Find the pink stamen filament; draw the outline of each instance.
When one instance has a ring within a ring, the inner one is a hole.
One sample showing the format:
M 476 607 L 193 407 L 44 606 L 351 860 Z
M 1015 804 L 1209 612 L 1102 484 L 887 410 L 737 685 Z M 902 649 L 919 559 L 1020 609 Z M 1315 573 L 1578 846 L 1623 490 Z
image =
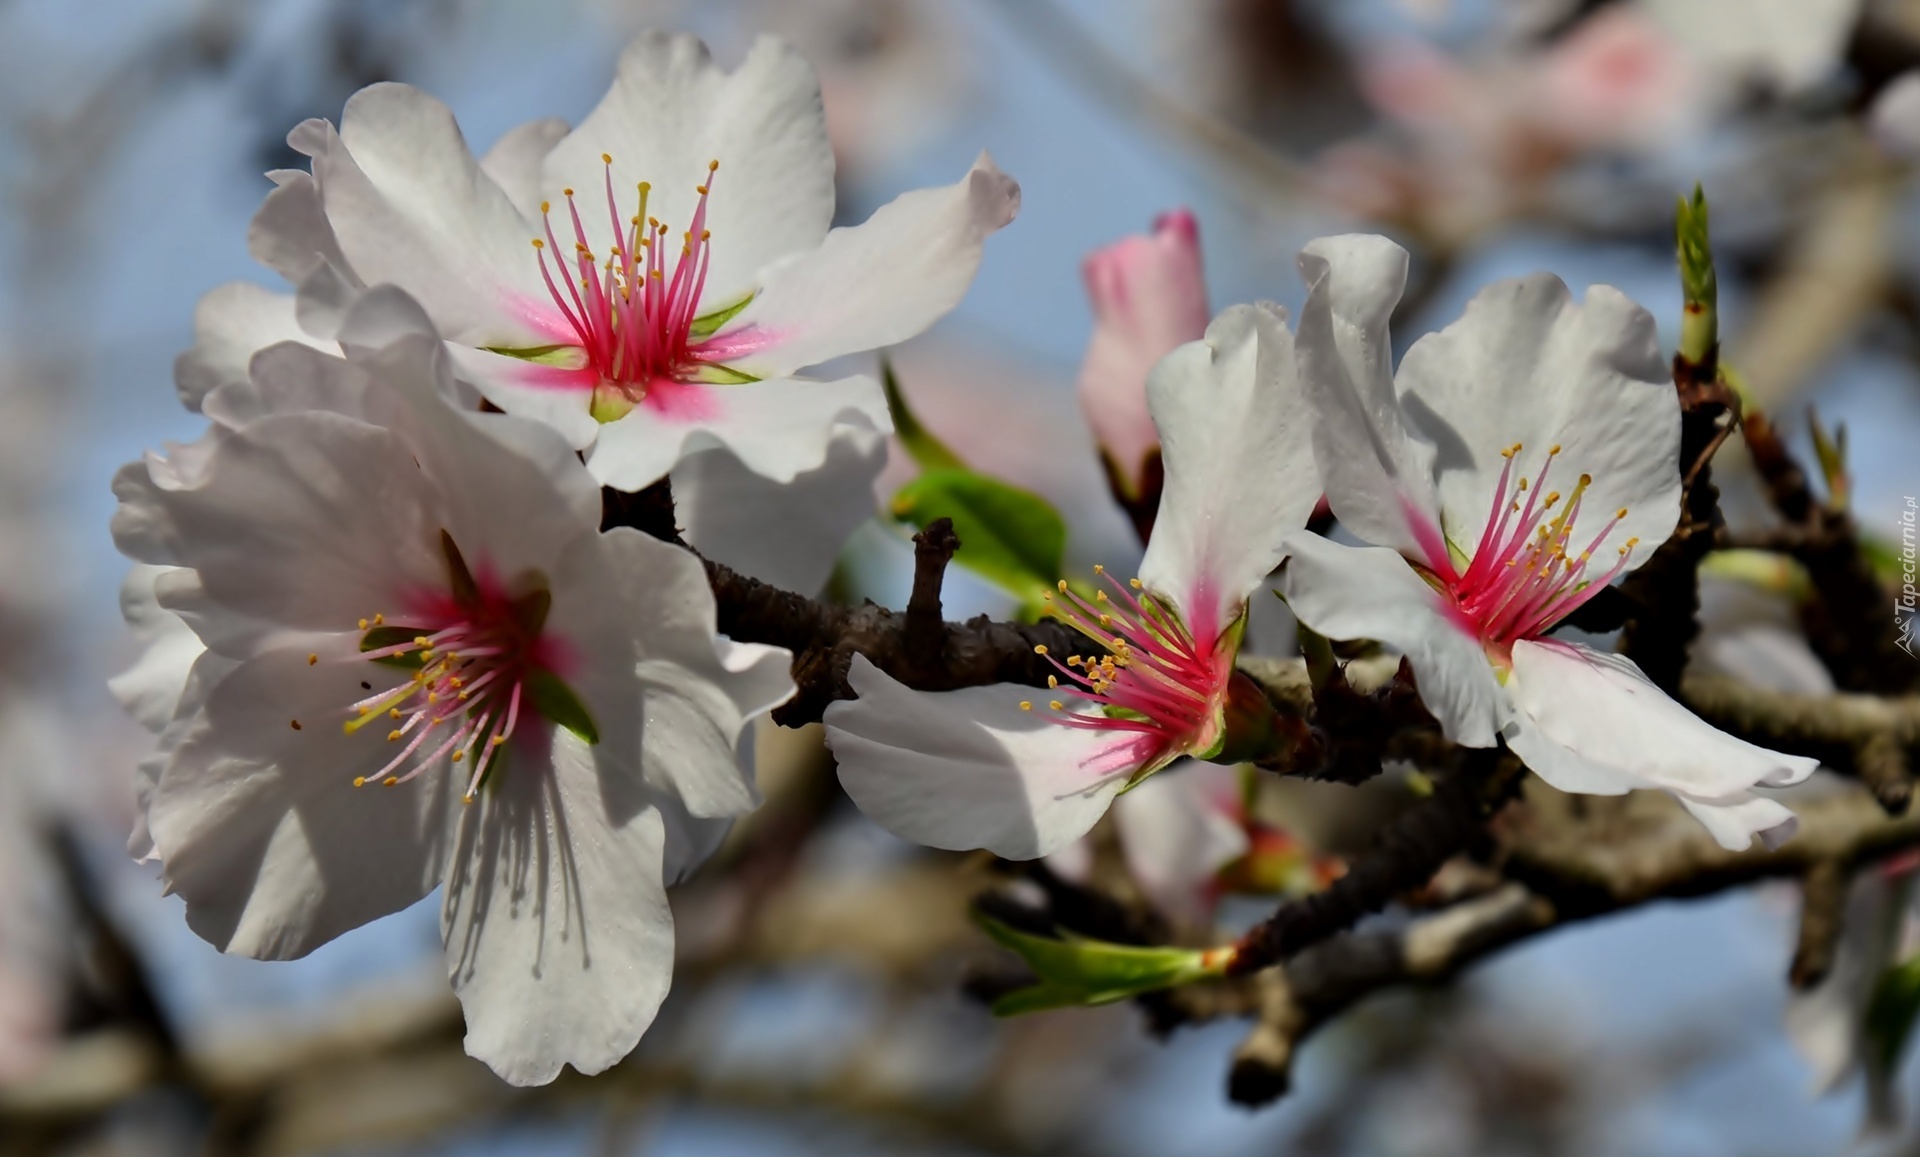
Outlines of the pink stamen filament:
M 1175 746 L 1191 743 L 1210 721 L 1221 677 L 1211 638 L 1202 650 L 1183 623 L 1151 597 L 1138 598 L 1123 584 L 1096 568 L 1118 596 L 1117 602 L 1100 593 L 1090 600 L 1060 584 L 1061 599 L 1049 598 L 1052 614 L 1110 651 L 1108 656 L 1096 659 L 1073 656 L 1066 662 L 1047 654 L 1048 661 L 1070 685 L 1076 697 L 1132 714 L 1099 714 L 1061 709 L 1050 717 L 1057 724 L 1081 729 L 1131 733 L 1154 740 L 1144 757 L 1153 758 Z
M 1541 635 L 1604 588 L 1625 569 L 1638 539 L 1629 539 L 1619 550 L 1618 562 L 1602 576 L 1588 578 L 1588 561 L 1617 527 L 1626 510 L 1617 512 L 1583 550 L 1572 550 L 1573 534 L 1591 478 L 1583 474 L 1557 515 L 1553 512 L 1561 497 L 1555 492 L 1544 492 L 1546 479 L 1560 446 L 1552 446 L 1536 478 L 1514 477 L 1514 464 L 1523 446 L 1517 444 L 1501 453 L 1507 460 L 1498 481 L 1489 514 L 1470 564 L 1463 575 L 1444 583 L 1461 616 L 1486 644 L 1500 645 Z
M 593 252 L 572 189 L 563 191 L 574 236 L 571 275 L 551 218 L 551 204 L 542 204 L 544 238 L 534 241 L 547 290 L 601 381 L 627 388 L 637 397 L 656 379 L 688 380 L 702 364 L 701 347 L 691 337 L 711 263 L 711 238 L 706 226 L 709 197 L 719 162 L 711 162 L 677 260 L 669 276 L 664 250 L 670 227 L 645 215 L 651 186 L 639 184 L 639 211 L 624 228 L 611 171 L 611 157 L 602 156 L 606 163 L 605 186 L 612 249 L 602 266 Z M 558 266 L 557 272 L 548 265 L 549 250 Z

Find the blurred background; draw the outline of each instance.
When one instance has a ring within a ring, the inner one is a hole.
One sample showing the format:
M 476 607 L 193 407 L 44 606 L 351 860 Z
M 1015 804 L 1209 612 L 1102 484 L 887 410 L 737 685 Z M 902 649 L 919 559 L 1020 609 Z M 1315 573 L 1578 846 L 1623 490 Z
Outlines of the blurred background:
M 1870 1095 L 1816 1046 L 1859 1009 L 1789 998 L 1796 893 L 1764 886 L 1574 926 L 1508 950 L 1448 987 L 1374 997 L 1305 1045 L 1288 1098 L 1254 1113 L 1226 1101 L 1225 1065 L 1245 1026 L 1223 1022 L 1154 1041 L 1128 1005 L 998 1022 L 962 993 L 962 977 L 991 951 L 966 918 L 986 865 L 904 846 L 862 820 L 839 794 L 816 734 L 763 731 L 758 754 L 769 803 L 676 899 L 681 957 L 668 1007 L 632 1059 L 603 1076 L 514 1091 L 462 1054 L 431 900 L 287 964 L 222 957 L 192 935 L 150 868 L 126 861 L 132 770 L 149 741 L 104 688 L 137 653 L 115 607 L 123 566 L 107 535 L 112 469 L 150 447 L 199 434 L 169 381 L 200 294 L 229 280 L 275 280 L 247 256 L 246 229 L 271 169 L 295 164 L 285 132 L 378 79 L 409 81 L 451 104 L 476 151 L 536 116 L 579 119 L 601 95 L 625 38 L 645 26 L 695 30 L 729 63 L 764 31 L 791 38 L 820 69 L 839 167 L 840 222 L 856 222 L 903 190 L 953 181 L 983 147 L 1024 186 L 1024 205 L 957 312 L 895 356 L 904 390 L 925 422 L 977 465 L 1045 495 L 1067 518 L 1072 566 L 1138 557 L 1073 396 L 1091 325 L 1081 259 L 1180 205 L 1196 214 L 1212 303 L 1302 299 L 1292 255 L 1311 236 L 1356 228 L 1391 233 L 1414 252 L 1398 342 L 1445 324 L 1487 280 L 1547 267 L 1575 286 L 1611 282 L 1655 312 L 1670 349 L 1680 309 L 1671 238 L 1673 198 L 1700 180 L 1712 201 L 1728 359 L 1809 459 L 1805 409 L 1848 429 L 1854 510 L 1866 533 L 1897 541 L 1899 512 L 1920 487 L 1920 215 L 1901 140 L 1874 134 L 1868 111 L 1892 77 L 1920 62 L 1920 4 L 1901 0 L 79 0 L 0 0 L 0 927 L 0 1154 L 395 1153 L 1210 1155 L 1777 1154 L 1920 1151 L 1920 1130 L 1895 1123 L 1863 1138 Z M 1709 597 L 1711 661 L 1790 687 L 1811 680 L 1784 620 L 1736 589 Z M 1271 800 L 1275 815 L 1320 862 L 1363 846 L 1369 817 L 1402 785 Z M 835 581 L 839 594 L 903 605 L 909 552 L 901 529 L 877 519 L 857 532 Z M 1733 445 L 1717 465 L 1730 519 L 1760 521 L 1762 502 Z M 1009 597 L 954 573 L 948 614 L 1011 611 Z M 1256 623 L 1256 642 L 1285 654 L 1292 636 L 1285 621 Z M 1920 1084 L 1896 1072 L 1873 1099 Z

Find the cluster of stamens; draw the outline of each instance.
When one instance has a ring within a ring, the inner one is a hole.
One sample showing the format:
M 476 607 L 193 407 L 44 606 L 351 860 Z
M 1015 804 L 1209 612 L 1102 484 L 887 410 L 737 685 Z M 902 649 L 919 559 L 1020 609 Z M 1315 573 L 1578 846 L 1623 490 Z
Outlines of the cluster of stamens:
M 390 787 L 412 780 L 450 753 L 453 764 L 472 763 L 473 771 L 462 797 L 469 802 L 515 730 L 520 715 L 527 646 L 511 623 L 490 623 L 461 618 L 433 629 L 423 627 L 387 628 L 383 615 L 360 620 L 360 630 L 420 630 L 411 638 L 364 651 L 364 659 L 419 663 L 407 681 L 370 695 L 351 706 L 345 729 L 351 735 L 383 719 L 393 725 L 387 734 L 388 743 L 405 744 L 376 774 L 354 778 L 355 788 L 376 781 Z
M 1056 689 L 1064 677 L 1076 695 L 1100 705 L 1100 713 L 1068 710 L 1062 700 L 1052 699 L 1053 721 L 1070 727 L 1139 733 L 1143 746 L 1152 745 L 1155 755 L 1173 743 L 1191 739 L 1206 726 L 1214 711 L 1213 691 L 1219 680 L 1212 638 L 1199 643 L 1178 616 L 1145 591 L 1137 578 L 1124 585 L 1096 565 L 1095 572 L 1117 595 L 1118 601 L 1097 588 L 1090 600 L 1070 588 L 1064 580 L 1057 584 L 1061 597 L 1047 596 L 1049 612 L 1108 650 L 1098 658 L 1072 654 L 1063 662 L 1049 654 L 1045 645 L 1034 648 L 1059 671 L 1047 680 Z M 1032 701 L 1022 701 L 1021 709 L 1032 710 Z
M 1628 511 L 1622 506 L 1583 548 L 1575 545 L 1574 528 L 1592 477 L 1583 473 L 1567 495 L 1546 489 L 1549 472 L 1562 447 L 1552 445 L 1537 477 L 1515 476 L 1515 463 L 1524 446 L 1517 443 L 1501 452 L 1505 462 L 1483 533 L 1466 572 L 1447 582 L 1458 610 L 1485 643 L 1496 645 L 1538 636 L 1601 590 L 1624 569 L 1639 539 L 1630 538 L 1618 549 L 1615 563 L 1602 575 L 1589 575 L 1589 562 Z
M 698 358 L 691 334 L 711 261 L 710 233 L 706 228 L 708 197 L 720 162 L 709 162 L 707 183 L 697 186 L 698 202 L 670 271 L 668 267 L 669 226 L 646 214 L 651 184 L 638 183 L 638 211 L 623 224 L 613 183 L 611 155 L 604 154 L 606 199 L 613 239 L 611 252 L 602 260 L 588 244 L 587 232 L 571 188 L 563 190 L 574 235 L 570 260 L 552 228 L 550 202 L 541 203 L 545 237 L 532 240 L 549 293 L 573 330 L 592 367 L 605 382 L 628 386 L 639 396 L 654 379 L 673 379 Z

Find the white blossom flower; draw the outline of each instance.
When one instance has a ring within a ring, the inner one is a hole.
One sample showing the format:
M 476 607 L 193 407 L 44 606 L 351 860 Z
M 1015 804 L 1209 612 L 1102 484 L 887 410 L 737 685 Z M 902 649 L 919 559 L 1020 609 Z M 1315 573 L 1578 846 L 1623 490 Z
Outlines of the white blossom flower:
M 1188 209 L 1178 209 L 1157 217 L 1151 236 L 1129 236 L 1091 252 L 1083 262 L 1083 278 L 1094 316 L 1094 328 L 1081 366 L 1079 384 L 1082 408 L 1114 476 L 1130 495 L 1141 495 L 1147 458 L 1159 447 L 1159 436 L 1147 407 L 1146 381 L 1155 364 L 1180 345 L 1202 338 L 1210 315 L 1203 276 L 1196 218 Z
M 728 819 L 756 802 L 735 750 L 744 722 L 791 693 L 784 651 L 717 640 L 704 569 L 690 553 L 628 530 L 599 533 L 600 491 L 561 438 L 534 422 L 454 409 L 442 345 L 404 295 L 387 288 L 356 300 L 337 331 L 346 359 L 285 343 L 255 357 L 250 383 L 216 387 L 203 402 L 217 424 L 202 442 L 125 467 L 116 479 L 115 541 L 133 558 L 169 569 L 153 579 L 157 605 L 182 617 L 205 647 L 170 715 L 171 744 L 150 790 L 146 819 L 169 888 L 185 898 L 190 927 L 222 950 L 271 960 L 298 957 L 345 931 L 408 906 L 444 883 L 442 921 L 451 979 L 467 1016 L 467 1049 L 515 1084 L 546 1082 L 566 1063 L 591 1074 L 622 1058 L 651 1021 L 671 978 L 672 924 L 663 889 L 707 853 Z M 166 711 L 162 693 L 147 696 L 150 723 Z
M 1454 742 L 1485 748 L 1501 737 L 1545 781 L 1565 791 L 1613 795 L 1644 786 L 1667 789 L 1728 848 L 1788 838 L 1795 822 L 1788 808 L 1749 789 L 1803 781 L 1817 761 L 1762 749 L 1711 728 L 1655 687 L 1628 658 L 1546 636 L 1548 631 L 1669 536 L 1679 516 L 1679 402 L 1658 352 L 1652 317 L 1617 291 L 1598 285 L 1577 305 L 1559 279 L 1544 274 L 1498 283 L 1477 295 L 1458 322 L 1415 343 L 1393 374 L 1387 322 L 1405 284 L 1406 252 L 1382 237 L 1346 236 L 1312 242 L 1299 259 L 1310 289 L 1297 338 L 1303 388 L 1316 413 L 1315 448 L 1333 512 L 1349 531 L 1378 547 L 1348 547 L 1309 534 L 1293 537 L 1282 588 L 1299 619 L 1330 638 L 1376 638 L 1411 659 L 1423 700 Z
M 911 691 L 856 655 L 849 678 L 860 698 L 830 706 L 825 721 L 845 789 L 867 815 L 902 837 L 946 849 L 983 847 L 1017 860 L 1049 854 L 1087 832 L 1117 794 L 1185 754 L 1236 762 L 1248 733 L 1271 723 L 1267 701 L 1233 668 L 1250 595 L 1281 560 L 1284 535 L 1303 526 L 1319 495 L 1283 312 L 1265 305 L 1231 308 L 1210 326 L 1204 340 L 1180 347 L 1156 368 L 1148 384 L 1148 398 L 1161 433 L 1167 478 L 1154 534 L 1138 578 L 1124 584 L 1100 573 L 1102 588 L 1085 597 L 1063 585 L 1054 612 L 1110 652 L 1104 657 L 1054 657 L 1056 687 L 1036 709 L 1030 689 L 1001 685 L 932 693 Z
M 955 185 L 906 193 L 859 226 L 832 230 L 833 168 L 816 77 L 804 60 L 776 40 L 761 39 L 733 73 L 720 70 L 695 38 L 647 34 L 628 46 L 608 95 L 575 130 L 548 121 L 526 126 L 476 161 L 446 106 L 405 84 L 375 84 L 349 99 L 338 130 L 319 120 L 296 127 L 288 142 L 312 159 L 312 178 L 285 181 L 255 224 L 256 248 L 295 276 L 401 287 L 416 296 L 453 347 L 459 374 L 502 410 L 543 420 L 566 436 L 601 483 L 633 491 L 660 479 L 685 455 L 722 445 L 752 472 L 780 482 L 822 466 L 837 426 L 890 428 L 880 387 L 866 376 L 821 383 L 796 377 L 802 368 L 910 338 L 954 307 L 972 280 L 986 236 L 1013 219 L 1020 191 L 984 154 Z

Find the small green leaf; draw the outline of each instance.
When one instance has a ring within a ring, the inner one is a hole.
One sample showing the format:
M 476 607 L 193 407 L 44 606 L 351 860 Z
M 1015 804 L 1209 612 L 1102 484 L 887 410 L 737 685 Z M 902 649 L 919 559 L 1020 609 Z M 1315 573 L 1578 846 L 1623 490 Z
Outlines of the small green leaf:
M 1920 1019 L 1920 955 L 1885 971 L 1877 983 L 1867 1008 L 1866 1028 L 1869 1045 L 1883 1071 L 1893 1071 L 1910 1036 L 1916 1019 Z
M 1710 238 L 1708 205 L 1701 186 L 1697 183 L 1692 198 L 1680 197 L 1676 209 L 1676 249 L 1684 300 L 1679 355 L 1694 363 L 1703 363 L 1717 343 L 1717 280 Z
M 900 388 L 890 360 L 883 358 L 881 365 L 883 385 L 896 436 L 915 462 L 927 471 L 966 470 L 966 464 L 935 435 L 923 426 L 908 404 Z
M 1809 410 L 1809 423 L 1817 457 L 1829 497 L 1828 508 L 1842 512 L 1850 505 L 1850 478 L 1847 468 L 1847 432 L 1844 423 L 1830 434 L 1815 412 Z
M 1143 993 L 1221 975 L 1231 957 L 1231 951 L 1119 945 L 1066 933 L 1058 939 L 1028 934 L 983 914 L 976 918 L 991 938 L 1019 955 L 1039 979 L 1039 984 L 1002 996 L 992 1007 L 996 1015 L 1009 1016 L 1043 1009 L 1112 1003 Z
M 1019 487 L 963 469 L 928 470 L 898 490 L 890 507 L 895 517 L 922 529 L 939 517 L 949 517 L 961 545 L 953 560 L 1029 603 L 1036 610 L 1061 577 L 1066 536 L 1065 521 L 1045 499 Z
M 695 339 L 703 339 L 712 335 L 751 303 L 755 295 L 750 292 L 736 302 L 695 318 L 690 325 L 690 335 Z
M 527 676 L 524 685 L 529 704 L 545 718 L 571 732 L 588 744 L 597 744 L 599 740 L 597 729 L 584 705 L 566 684 L 551 672 L 537 669 Z

